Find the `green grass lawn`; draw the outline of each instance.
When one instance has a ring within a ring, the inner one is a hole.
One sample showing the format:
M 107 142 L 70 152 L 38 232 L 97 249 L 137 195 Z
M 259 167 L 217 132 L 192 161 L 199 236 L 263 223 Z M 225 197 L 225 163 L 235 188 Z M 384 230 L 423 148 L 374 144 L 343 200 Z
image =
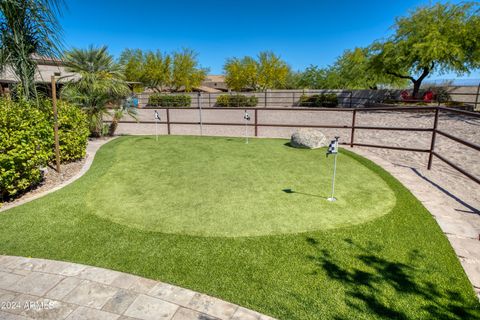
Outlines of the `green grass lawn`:
M 256 139 L 247 144 L 241 139 L 193 137 L 187 138 L 163 138 L 158 143 L 148 137 L 136 138 L 134 144 L 131 139 L 115 142 L 116 146 L 111 152 L 109 169 L 90 185 L 85 196 L 87 206 L 98 215 L 124 225 L 152 231 L 203 236 L 224 236 L 228 237 L 294 233 L 332 228 L 365 222 L 388 213 L 396 203 L 394 193 L 383 179 L 350 157 L 340 157 L 337 174 L 336 202 L 325 201 L 330 195 L 333 157 L 326 158 L 324 150 L 309 150 L 292 148 L 279 141 Z
M 110 268 L 164 281 L 206 293 L 282 319 L 480 319 L 479 304 L 454 252 L 438 226 L 423 206 L 399 182 L 372 162 L 344 150 L 339 156 L 337 203 L 327 203 L 332 158 L 326 159 L 323 150 L 299 150 L 288 147 L 283 139 L 254 139 L 247 145 L 235 138 L 183 137 L 166 136 L 156 141 L 151 137 L 122 137 L 107 144 L 98 152 L 91 169 L 81 179 L 57 192 L 0 214 L 0 253 L 70 261 Z

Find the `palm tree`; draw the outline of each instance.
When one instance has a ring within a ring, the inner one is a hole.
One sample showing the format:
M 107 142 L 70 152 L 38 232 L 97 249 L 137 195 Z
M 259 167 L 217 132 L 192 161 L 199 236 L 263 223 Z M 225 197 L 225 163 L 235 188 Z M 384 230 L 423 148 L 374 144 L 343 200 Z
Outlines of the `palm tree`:
M 61 51 L 62 43 L 61 41 L 62 31 L 57 19 L 57 15 L 64 4 L 62 0 L 0 0 L 0 71 L 4 71 L 7 66 L 11 68 L 19 81 L 21 90 L 17 92 L 26 98 L 34 98 L 37 94 L 34 78 L 37 66 L 34 60 L 35 56 L 42 57 L 54 58 L 58 57 Z
M 112 115 L 112 120 L 109 127 L 109 136 L 114 136 L 116 130 L 118 126 L 119 121 L 126 115 L 130 116 L 132 118 L 136 121 L 138 122 L 137 114 L 138 116 L 137 110 L 135 106 L 133 106 L 131 99 L 126 99 L 122 105 L 114 109 Z
M 74 49 L 68 52 L 64 56 L 64 61 L 68 72 L 79 74 L 80 79 L 67 82 L 61 92 L 61 97 L 66 100 L 78 105 L 85 111 L 89 118 L 90 124 L 90 130 L 93 136 L 100 136 L 102 133 L 104 115 L 110 115 L 109 108 L 120 104 L 122 99 L 128 95 L 130 91 L 127 84 L 124 79 L 123 71 L 108 52 L 106 46 L 96 48 L 91 46 L 87 49 Z

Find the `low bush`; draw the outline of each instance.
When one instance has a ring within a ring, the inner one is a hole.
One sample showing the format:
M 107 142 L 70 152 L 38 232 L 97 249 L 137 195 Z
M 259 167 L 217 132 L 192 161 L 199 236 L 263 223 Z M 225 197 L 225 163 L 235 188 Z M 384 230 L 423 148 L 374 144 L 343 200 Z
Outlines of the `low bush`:
M 8 198 L 24 191 L 33 185 L 41 181 L 42 177 L 40 168 L 46 165 L 53 155 L 53 130 L 48 115 L 35 106 L 26 101 L 14 102 L 0 98 L 0 204 L 4 198 Z
M 257 106 L 258 102 L 258 98 L 254 96 L 249 96 L 237 94 L 238 95 L 219 95 L 217 98 L 216 102 L 216 106 L 221 107 L 253 107 Z
M 309 107 L 324 107 L 328 108 L 337 107 L 338 105 L 338 98 L 336 94 L 333 93 L 329 94 L 317 94 L 308 96 L 303 94 L 300 98 L 299 104 L 300 106 Z
M 152 106 L 169 107 L 190 107 L 191 105 L 191 96 L 189 95 L 175 95 L 157 94 L 153 94 L 149 97 L 148 104 L 148 105 Z
M 446 103 L 452 100 L 449 92 L 447 89 L 440 87 L 436 88 L 435 87 L 432 91 L 434 92 L 435 100 L 438 102 L 442 103 Z
M 69 162 L 81 159 L 85 157 L 87 144 L 90 133 L 87 115 L 78 107 L 63 101 L 59 101 L 57 104 L 58 120 L 59 136 L 60 154 L 61 162 Z M 41 104 L 42 111 L 47 112 L 52 128 L 53 126 L 53 114 L 51 101 L 45 99 Z

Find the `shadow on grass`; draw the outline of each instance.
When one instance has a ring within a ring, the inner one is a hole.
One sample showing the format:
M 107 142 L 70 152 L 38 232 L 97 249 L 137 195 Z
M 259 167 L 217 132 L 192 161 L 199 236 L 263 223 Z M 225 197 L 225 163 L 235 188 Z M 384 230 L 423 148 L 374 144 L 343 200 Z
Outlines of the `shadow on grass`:
M 351 261 L 340 261 L 328 250 L 322 248 L 316 239 L 307 237 L 306 242 L 314 247 L 318 254 L 306 257 L 315 264 L 318 269 L 314 271 L 313 275 L 324 274 L 329 278 L 339 282 L 345 290 L 345 300 L 348 307 L 354 310 L 356 315 L 362 314 L 367 318 L 408 319 L 414 314 L 422 319 L 478 319 L 479 315 L 478 306 L 472 306 L 472 301 L 467 301 L 462 293 L 449 289 L 441 289 L 434 283 L 427 280 L 425 275 L 430 271 L 420 266 L 424 256 L 417 250 L 412 250 L 409 255 L 409 264 L 387 260 L 378 253 L 382 251 L 381 247 L 372 245 L 369 249 L 355 243 L 350 239 L 344 239 L 345 243 L 352 249 Z M 410 308 L 409 316 L 404 311 L 405 307 Z M 336 319 L 346 319 L 343 314 Z
M 282 189 L 282 191 L 288 194 L 298 194 L 307 196 L 320 198 L 325 199 L 327 199 L 327 197 L 319 195 L 312 194 L 296 191 L 289 188 L 285 189 Z

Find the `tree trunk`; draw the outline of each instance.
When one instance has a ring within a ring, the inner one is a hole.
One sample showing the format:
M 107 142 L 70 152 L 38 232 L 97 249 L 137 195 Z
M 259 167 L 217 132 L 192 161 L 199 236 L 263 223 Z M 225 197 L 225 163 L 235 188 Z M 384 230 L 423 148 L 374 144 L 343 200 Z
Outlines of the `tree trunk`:
M 422 97 L 418 97 L 418 94 L 423 80 L 430 74 L 430 70 L 432 70 L 434 66 L 433 62 L 431 65 L 431 67 L 424 67 L 422 73 L 418 79 L 412 81 L 414 85 L 412 94 L 413 98 L 418 99 Z
M 423 67 L 423 69 L 422 73 L 418 79 L 413 78 L 412 76 L 404 75 L 400 74 L 396 72 L 388 71 L 386 73 L 393 76 L 403 79 L 409 79 L 413 84 L 413 89 L 412 96 L 415 100 L 416 99 L 418 98 L 418 94 L 423 80 L 430 74 L 431 70 L 433 70 L 435 66 L 435 64 L 433 61 L 429 67 Z
M 118 126 L 118 121 L 114 118 L 110 124 L 109 129 L 109 136 L 114 136 L 114 134 Z
M 416 98 L 417 100 L 418 96 L 420 89 L 421 85 L 421 81 L 417 80 L 411 82 L 413 82 L 413 89 L 412 96 L 415 100 Z

